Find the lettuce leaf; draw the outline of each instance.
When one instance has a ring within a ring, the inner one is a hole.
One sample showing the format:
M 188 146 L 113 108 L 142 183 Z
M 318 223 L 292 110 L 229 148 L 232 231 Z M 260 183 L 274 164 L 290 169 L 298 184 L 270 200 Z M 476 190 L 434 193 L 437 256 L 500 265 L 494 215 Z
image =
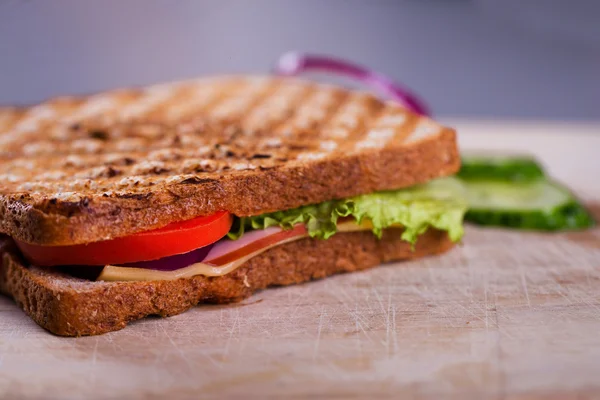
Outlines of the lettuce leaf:
M 463 235 L 462 221 L 467 209 L 462 186 L 459 181 L 453 178 L 444 178 L 426 184 L 399 190 L 377 192 L 345 199 L 328 201 L 319 204 L 303 206 L 298 208 L 255 216 L 238 218 L 228 235 L 230 239 L 239 239 L 247 229 L 264 229 L 274 226 L 278 226 L 284 229 L 291 229 L 295 224 L 302 223 L 306 225 L 309 236 L 320 239 L 327 239 L 337 232 L 337 222 L 340 217 L 353 217 L 357 223 L 370 222 L 374 234 L 380 238 L 384 229 L 394 226 L 403 226 L 402 239 L 414 245 L 419 235 L 431 227 L 447 231 L 452 241 L 459 241 Z

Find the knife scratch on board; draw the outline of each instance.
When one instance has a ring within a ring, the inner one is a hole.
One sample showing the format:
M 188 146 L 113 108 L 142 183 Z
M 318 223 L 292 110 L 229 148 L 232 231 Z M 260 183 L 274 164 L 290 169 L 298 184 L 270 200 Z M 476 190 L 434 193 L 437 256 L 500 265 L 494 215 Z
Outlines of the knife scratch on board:
M 93 349 L 92 353 L 91 362 L 90 375 L 89 379 L 92 387 L 95 387 L 97 374 L 95 372 L 96 367 L 97 363 L 97 359 L 99 342 L 99 338 L 96 338 Z
M 317 331 L 317 336 L 315 341 L 315 345 L 313 351 L 313 360 L 315 360 L 318 354 L 321 336 L 323 326 L 323 322 L 324 318 L 327 315 L 324 304 L 321 309 L 319 317 L 319 321 Z
M 527 280 L 526 278 L 524 269 L 522 264 L 518 263 L 519 267 L 519 271 L 521 282 L 522 287 L 525 295 L 528 307 L 531 308 L 531 303 L 528 290 L 527 284 Z
M 235 314 L 231 328 L 227 329 L 227 330 L 229 334 L 224 347 L 222 356 L 224 357 L 228 356 L 229 352 L 230 345 L 233 338 L 234 332 L 236 331 L 236 327 L 237 328 L 239 332 L 239 328 L 238 326 L 240 323 L 240 312 L 239 308 L 235 308 L 231 310 L 230 309 L 230 314 Z

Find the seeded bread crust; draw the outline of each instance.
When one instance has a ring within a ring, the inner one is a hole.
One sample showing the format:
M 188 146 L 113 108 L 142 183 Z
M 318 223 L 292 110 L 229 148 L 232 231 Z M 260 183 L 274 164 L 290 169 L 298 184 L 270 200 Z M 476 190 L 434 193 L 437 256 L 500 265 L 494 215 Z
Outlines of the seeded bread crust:
M 79 98 L 55 99 L 30 108 L 0 110 L 0 231 L 18 240 L 44 245 L 69 245 L 104 240 L 161 227 L 170 223 L 225 210 L 239 216 L 254 215 L 382 190 L 402 188 L 457 172 L 460 163 L 454 130 L 412 113 L 396 104 L 382 101 L 369 94 L 290 78 L 256 77 L 218 77 L 196 81 L 158 85 L 136 90 L 123 90 Z
M 97 335 L 122 329 L 130 322 L 151 315 L 166 317 L 181 313 L 200 303 L 227 303 L 240 301 L 258 290 L 273 286 L 297 284 L 339 273 L 355 271 L 373 267 L 389 261 L 411 259 L 444 252 L 450 249 L 453 245 L 445 232 L 431 229 L 420 237 L 413 251 L 408 243 L 400 239 L 401 229 L 385 230 L 383 237 L 380 241 L 370 232 L 339 233 L 327 240 L 304 239 L 272 248 L 250 260 L 232 273 L 219 277 L 198 276 L 170 281 L 136 282 L 93 282 L 76 278 L 48 269 L 25 267 L 9 238 L 1 242 L 2 263 L 0 267 L 0 292 L 12 297 L 21 308 L 40 326 L 57 335 L 66 336 Z
M 406 187 L 430 180 L 437 177 L 451 175 L 458 170 L 460 161 L 453 131 L 447 129 L 439 137 L 408 148 L 393 148 L 294 167 L 283 167 L 269 170 L 223 177 L 219 180 L 203 179 L 194 180 L 136 197 L 116 199 L 97 199 L 74 203 L 63 202 L 49 209 L 45 203 L 29 205 L 8 197 L 0 197 L 0 230 L 17 240 L 46 245 L 66 245 L 104 240 L 164 226 L 170 223 L 225 210 L 237 216 L 259 215 L 268 212 L 283 210 L 334 199 L 338 199 L 376 191 Z

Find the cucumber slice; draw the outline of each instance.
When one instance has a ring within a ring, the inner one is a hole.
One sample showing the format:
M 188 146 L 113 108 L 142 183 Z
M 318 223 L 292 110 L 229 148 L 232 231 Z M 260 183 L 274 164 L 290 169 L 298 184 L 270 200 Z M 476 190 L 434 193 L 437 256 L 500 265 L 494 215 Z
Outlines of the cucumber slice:
M 467 221 L 481 225 L 502 226 L 522 229 L 555 231 L 587 228 L 594 225 L 593 218 L 570 192 L 559 184 L 545 180 L 540 180 L 533 182 L 517 182 L 483 181 L 464 181 L 466 197 L 469 204 L 469 210 L 465 217 Z
M 466 180 L 488 180 L 519 182 L 529 182 L 544 178 L 545 174 L 543 168 L 534 158 L 524 155 L 514 155 L 510 156 L 500 155 L 476 155 L 462 154 L 461 168 L 457 175 L 460 178 Z

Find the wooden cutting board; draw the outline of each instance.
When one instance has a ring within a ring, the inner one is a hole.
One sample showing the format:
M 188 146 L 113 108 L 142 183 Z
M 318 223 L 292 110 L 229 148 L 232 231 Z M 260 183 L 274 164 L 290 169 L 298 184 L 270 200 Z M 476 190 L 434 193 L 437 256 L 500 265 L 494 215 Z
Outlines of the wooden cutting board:
M 0 398 L 102 398 L 278 398 L 283 397 L 358 398 L 481 399 L 600 398 L 600 230 L 565 234 L 541 234 L 474 228 L 469 228 L 463 246 L 439 257 L 388 265 L 364 272 L 338 276 L 313 283 L 261 292 L 241 304 L 226 306 L 202 306 L 170 319 L 148 319 L 131 325 L 127 329 L 102 336 L 71 339 L 51 336 L 28 319 L 11 301 L 0 297 Z M 528 150 L 540 157 L 554 176 L 566 182 L 599 211 L 600 126 L 523 124 L 449 121 L 459 128 L 462 147 Z

